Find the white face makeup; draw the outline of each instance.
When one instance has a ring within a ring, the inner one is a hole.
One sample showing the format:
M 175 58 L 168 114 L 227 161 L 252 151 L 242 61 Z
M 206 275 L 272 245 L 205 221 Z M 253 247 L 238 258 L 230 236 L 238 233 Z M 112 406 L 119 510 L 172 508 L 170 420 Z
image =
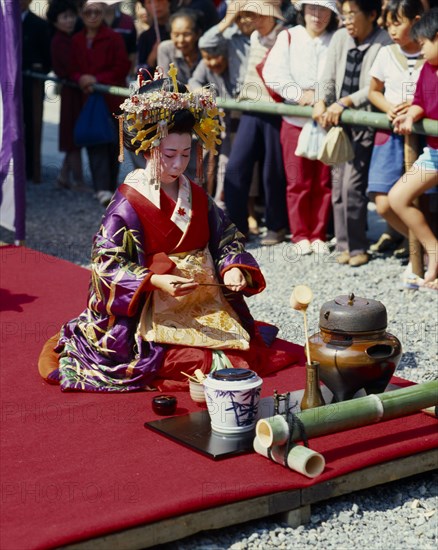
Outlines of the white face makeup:
M 161 166 L 160 179 L 163 185 L 169 184 L 173 182 L 183 174 L 187 167 L 190 159 L 191 145 L 191 135 L 187 133 L 182 134 L 172 133 L 163 139 L 160 145 Z

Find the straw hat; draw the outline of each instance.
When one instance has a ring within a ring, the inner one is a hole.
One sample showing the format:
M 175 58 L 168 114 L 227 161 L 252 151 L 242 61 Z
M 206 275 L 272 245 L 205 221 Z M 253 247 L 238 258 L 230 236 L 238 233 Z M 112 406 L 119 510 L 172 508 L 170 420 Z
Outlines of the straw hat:
M 239 7 L 239 12 L 244 11 L 256 13 L 256 14 L 266 16 L 271 16 L 276 19 L 285 20 L 281 11 L 281 0 L 245 0 Z
M 310 4 L 325 7 L 329 9 L 339 16 L 339 12 L 337 8 L 337 4 L 336 0 L 298 0 L 300 1 L 294 3 L 295 8 L 299 10 L 301 10 L 302 9 L 304 4 Z

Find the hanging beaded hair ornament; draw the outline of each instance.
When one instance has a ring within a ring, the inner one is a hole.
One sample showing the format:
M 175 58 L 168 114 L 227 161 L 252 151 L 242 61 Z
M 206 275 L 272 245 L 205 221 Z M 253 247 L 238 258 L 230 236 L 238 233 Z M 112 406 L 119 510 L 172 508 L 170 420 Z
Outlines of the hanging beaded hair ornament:
M 137 133 L 131 140 L 132 145 L 139 144 L 136 154 L 150 150 L 152 165 L 152 181 L 158 187 L 160 176 L 159 171 L 160 161 L 159 147 L 161 140 L 168 135 L 168 130 L 173 127 L 174 112 L 187 109 L 194 116 L 195 122 L 193 130 L 198 139 L 197 148 L 197 183 L 202 183 L 203 177 L 201 173 L 203 147 L 212 153 L 217 154 L 216 148 L 221 142 L 219 137 L 224 128 L 221 124 L 220 119 L 223 114 L 216 105 L 216 95 L 213 87 L 203 87 L 201 91 L 193 92 L 178 92 L 177 70 L 172 62 L 167 75 L 171 78 L 173 90 L 164 89 L 138 93 L 139 88 L 151 81 L 144 80 L 143 72 L 139 71 L 136 88 L 128 99 L 121 104 L 120 109 L 124 112 L 119 117 L 119 140 L 120 148 L 119 161 L 123 162 L 123 120 L 132 121 L 132 125 L 128 127 L 129 133 L 136 129 Z M 154 81 L 163 79 L 163 72 L 158 68 L 154 76 Z

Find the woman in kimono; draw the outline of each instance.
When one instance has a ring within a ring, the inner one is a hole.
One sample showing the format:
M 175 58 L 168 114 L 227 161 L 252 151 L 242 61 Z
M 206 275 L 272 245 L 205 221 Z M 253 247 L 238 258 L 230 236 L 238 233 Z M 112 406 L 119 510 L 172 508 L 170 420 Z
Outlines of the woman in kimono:
M 93 242 L 91 280 L 87 308 L 75 319 L 65 324 L 59 333 L 47 342 L 40 357 L 39 372 L 47 382 L 60 384 L 62 390 L 103 391 L 127 391 L 151 389 L 187 389 L 187 381 L 181 371 L 191 374 L 198 368 L 207 373 L 212 369 L 227 366 L 250 368 L 262 375 L 275 371 L 302 358 L 301 348 L 287 352 L 275 345 L 276 327 L 254 321 L 243 298 L 260 292 L 265 288 L 265 281 L 254 258 L 244 248 L 244 238 L 203 189 L 182 175 L 189 161 L 193 132 L 207 149 L 214 148 L 221 128 L 213 95 L 207 90 L 192 94 L 177 81 L 174 72 L 171 78 L 157 79 L 144 85 L 121 105 L 123 130 L 125 145 L 145 155 L 148 161 L 146 169 L 133 170 L 115 193 Z

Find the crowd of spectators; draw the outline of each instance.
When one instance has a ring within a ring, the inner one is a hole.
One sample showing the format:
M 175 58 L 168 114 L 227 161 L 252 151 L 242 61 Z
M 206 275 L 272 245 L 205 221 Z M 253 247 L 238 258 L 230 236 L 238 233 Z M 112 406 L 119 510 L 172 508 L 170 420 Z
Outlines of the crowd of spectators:
M 426 12 L 437 13 L 436 0 L 285 0 L 140 0 L 130 3 L 130 15 L 121 2 L 90 0 L 50 0 L 47 12 L 39 17 L 29 11 L 30 0 L 21 0 L 23 15 L 23 67 L 47 73 L 51 68 L 61 78 L 76 81 L 78 89 L 62 87 L 59 149 L 66 155 L 57 180 L 60 186 L 84 189 L 80 150 L 73 141 L 74 122 L 96 83 L 124 86 L 135 80 L 139 69 L 151 79 L 157 66 L 166 73 L 172 63 L 178 68 L 178 80 L 192 89 L 214 84 L 220 98 L 254 102 L 279 100 L 287 103 L 313 107 L 313 118 L 323 129 L 338 125 L 345 109 L 384 111 L 399 133 L 352 125 L 344 127 L 354 151 L 353 160 L 332 167 L 294 153 L 307 118 L 247 112 L 226 111 L 224 131 L 218 157 L 206 159 L 208 190 L 247 238 L 258 231 L 262 219 L 266 230 L 260 244 L 270 246 L 290 237 L 299 254 L 328 254 L 328 240 L 334 236 L 339 262 L 356 268 L 370 261 L 370 249 L 366 235 L 368 201 L 374 201 L 379 214 L 388 222 L 387 231 L 371 248 L 374 253 L 401 246 L 408 233 L 408 225 L 391 206 L 391 189 L 406 171 L 402 133 L 409 133 L 401 119 L 418 100 L 415 89 L 424 64 L 434 66 L 433 55 L 426 56 L 428 43 L 438 49 L 436 34 L 415 34 L 415 27 Z M 107 204 L 117 185 L 117 143 L 87 146 L 94 189 L 102 204 Z M 26 158 L 27 176 L 32 178 L 32 102 L 25 95 Z M 436 278 L 436 252 L 428 251 L 433 265 L 427 271 L 428 283 Z M 437 118 L 438 104 L 432 104 L 416 117 Z M 121 97 L 105 95 L 109 112 L 115 113 Z M 436 159 L 436 141 L 426 144 Z M 437 92 L 436 74 L 427 82 Z M 436 182 L 432 179 L 427 192 L 433 193 Z M 23 90 L 32 88 L 27 79 Z

